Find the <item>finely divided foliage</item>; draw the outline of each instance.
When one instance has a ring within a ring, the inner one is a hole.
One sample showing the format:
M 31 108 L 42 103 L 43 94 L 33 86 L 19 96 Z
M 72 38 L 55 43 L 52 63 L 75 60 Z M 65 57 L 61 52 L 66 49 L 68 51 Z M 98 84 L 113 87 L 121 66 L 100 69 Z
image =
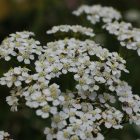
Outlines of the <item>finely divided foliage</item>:
M 49 34 L 53 34 L 59 32 L 69 32 L 80 33 L 89 37 L 89 39 L 81 40 L 74 38 L 68 38 L 51 42 L 48 42 L 46 46 L 41 46 L 39 41 L 33 40 L 33 33 L 29 32 L 17 32 L 4 40 L 0 47 L 0 56 L 7 61 L 14 57 L 20 62 L 26 64 L 24 68 L 20 66 L 12 68 L 0 79 L 0 84 L 11 88 L 11 94 L 6 99 L 7 103 L 11 106 L 11 111 L 17 111 L 20 104 L 20 98 L 24 98 L 26 106 L 36 109 L 36 115 L 40 116 L 41 118 L 51 120 L 50 126 L 46 126 L 44 133 L 46 136 L 46 140 L 103 140 L 105 136 L 104 132 L 109 129 L 122 129 L 124 123 L 134 123 L 140 126 L 140 98 L 138 95 L 132 94 L 132 89 L 127 82 L 121 80 L 121 72 L 129 73 L 125 66 L 126 62 L 123 58 L 121 58 L 117 52 L 110 52 L 95 42 L 94 42 L 92 37 L 95 35 L 93 29 L 76 25 L 59 25 L 46 32 Z M 112 8 L 108 7 L 103 7 L 99 5 L 93 6 L 81 6 L 78 10 L 73 13 L 78 16 L 84 13 L 92 24 L 95 24 L 99 22 L 103 22 L 103 26 L 110 34 L 114 34 L 120 42 L 121 45 L 129 49 L 137 50 L 137 51 L 140 56 L 140 33 L 139 29 L 133 28 L 131 24 L 129 23 L 122 22 L 120 13 Z M 56 78 L 58 79 L 63 75 L 67 76 L 72 73 L 75 85 L 72 91 L 67 89 L 63 91 L 60 85 L 54 82 Z M 0 130 L 0 140 L 3 140 L 10 135 Z M 31 62 L 34 62 L 34 67 L 31 68 Z

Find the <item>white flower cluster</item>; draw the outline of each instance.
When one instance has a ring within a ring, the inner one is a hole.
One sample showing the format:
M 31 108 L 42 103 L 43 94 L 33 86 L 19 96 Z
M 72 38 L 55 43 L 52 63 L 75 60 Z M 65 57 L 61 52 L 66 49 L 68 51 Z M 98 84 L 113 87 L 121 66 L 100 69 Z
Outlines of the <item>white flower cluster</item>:
M 27 84 L 31 82 L 32 78 L 28 73 L 29 71 L 30 70 L 26 68 L 16 67 L 14 69 L 10 69 L 7 73 L 4 74 L 4 77 L 0 78 L 0 84 L 3 85 L 8 85 L 6 86 L 10 88 L 13 87 L 13 90 L 11 90 L 11 95 L 6 98 L 7 103 L 11 106 L 11 111 L 17 111 L 18 100 L 18 96 L 20 96 L 21 98 L 22 94 L 22 86 L 24 83 L 25 82 Z
M 26 101 L 26 105 L 32 108 L 36 108 L 37 109 L 36 113 L 37 115 L 42 117 L 43 118 L 47 118 L 51 115 L 55 115 L 58 111 L 58 106 L 59 106 L 63 103 L 64 99 L 64 96 L 62 95 L 61 94 L 59 87 L 57 84 L 53 84 L 49 86 L 45 85 L 43 85 L 43 82 L 41 86 L 38 82 L 38 84 L 34 84 L 33 86 L 27 87 L 26 87 L 24 92 L 23 90 L 23 96 L 24 96 Z
M 74 11 L 73 14 L 77 16 L 80 16 L 81 14 L 85 14 L 87 15 L 87 19 L 93 24 L 97 24 L 96 23 L 101 21 L 101 20 L 106 23 L 111 22 L 114 20 L 119 20 L 121 18 L 121 14 L 116 10 L 113 9 L 115 8 L 109 7 L 102 7 L 101 5 L 97 5 L 91 6 L 84 5 L 80 7 L 79 6 L 78 10 Z
M 16 34 L 10 34 L 10 37 L 9 37 L 4 40 L 0 46 L 0 58 L 4 58 L 7 62 L 8 61 L 14 56 L 15 57 L 17 57 L 18 62 L 22 62 L 22 61 L 26 64 L 30 64 L 30 61 L 35 59 L 35 55 L 41 55 L 42 47 L 40 46 L 40 42 L 35 40 L 35 39 L 32 38 L 33 35 L 35 35 L 31 32 L 23 31 L 25 32 L 16 32 Z
M 31 79 L 29 74 L 28 73 L 30 70 L 26 68 L 16 67 L 12 69 L 10 69 L 6 74 L 5 72 L 4 77 L 0 78 L 0 84 L 3 85 L 7 85 L 8 87 L 12 87 L 13 85 L 17 87 L 21 86 L 22 84 L 22 82 L 29 83 Z
M 9 136 L 10 136 L 9 133 L 2 131 L 0 131 L 0 140 L 12 140 L 14 139 L 10 139 Z
M 129 23 L 124 22 L 122 21 L 118 21 L 122 18 L 121 17 L 120 13 L 116 10 L 112 8 L 108 7 L 103 7 L 99 5 L 96 5 L 92 6 L 81 6 L 78 10 L 74 11 L 74 14 L 78 16 L 79 16 L 84 13 L 85 14 L 87 15 L 87 19 L 93 24 L 96 24 L 98 21 L 99 23 L 101 18 L 104 24 L 103 27 L 104 28 L 111 34 L 114 34 L 120 42 L 121 45 L 124 46 L 129 49 L 136 50 L 137 50 L 139 57 L 140 55 L 140 29 L 136 28 L 133 28 L 131 24 Z
M 44 80 L 44 82 L 48 82 L 51 78 L 58 77 L 62 74 L 66 74 L 69 72 L 75 73 L 73 78 L 77 81 L 76 90 L 77 88 L 79 94 L 81 94 L 82 98 L 90 97 L 89 94 L 100 89 L 100 85 L 99 87 L 98 84 L 105 84 L 109 86 L 109 88 L 113 88 L 113 82 L 115 82 L 120 78 L 121 72 L 122 71 L 128 72 L 125 67 L 125 60 L 124 60 L 116 53 L 111 53 L 106 49 L 104 49 L 93 41 L 89 40 L 82 41 L 71 38 L 72 39 L 58 40 L 60 41 L 51 42 L 47 44 L 47 49 L 45 50 L 45 54 L 40 57 L 41 62 L 37 61 L 36 69 L 39 73 L 43 71 L 44 75 L 46 75 L 46 80 Z M 98 61 L 94 61 L 90 61 L 90 57 L 95 57 L 93 56 L 97 57 L 97 60 Z M 85 91 L 89 92 L 87 96 L 86 97 Z M 101 61 L 100 63 L 98 60 L 102 60 Z
M 113 128 L 117 129 L 122 128 L 121 122 L 122 124 L 124 114 L 110 105 L 116 103 L 116 95 L 112 93 L 116 91 L 120 97 L 122 91 L 118 86 L 121 82 L 120 77 L 122 71 L 127 72 L 129 71 L 124 67 L 126 62 L 115 52 L 111 53 L 106 49 L 95 43 L 94 41 L 90 40 L 81 41 L 73 38 L 68 39 L 60 40 L 51 42 L 50 41 L 44 49 L 43 54 L 39 56 L 39 59 L 35 63 L 35 67 L 36 73 L 32 74 L 29 74 L 29 70 L 25 68 L 16 67 L 5 74 L 0 80 L 1 85 L 6 85 L 9 87 L 13 86 L 15 87 L 11 92 L 11 96 L 8 96 L 6 100 L 11 107 L 11 111 L 16 111 L 19 103 L 19 97 L 25 97 L 26 105 L 32 108 L 36 108 L 36 114 L 40 116 L 45 119 L 51 116 L 51 128 L 46 128 L 45 134 L 47 135 L 47 139 L 65 139 L 80 139 L 84 140 L 89 139 L 96 139 L 98 140 L 103 139 L 102 133 L 101 135 L 102 129 L 99 127 L 104 124 L 106 128 Z M 67 92 L 62 92 L 59 86 L 55 83 L 51 84 L 51 80 L 55 78 L 59 78 L 63 74 L 67 74 L 69 73 L 73 73 L 74 80 L 76 81 L 75 87 L 75 91 Z M 27 84 L 24 88 L 22 83 Z M 103 87 L 107 90 L 102 91 Z M 125 106 L 122 106 L 123 111 Z
M 120 98 L 118 98 L 121 103 L 123 111 L 125 111 L 129 119 L 130 124 L 131 123 L 134 123 L 138 125 L 140 125 L 140 97 L 137 95 L 132 94 L 132 89 L 127 83 L 123 81 L 124 82 L 120 82 L 116 88 L 116 90 L 117 96 Z
M 122 22 L 116 22 L 118 21 L 115 22 L 106 24 L 104 27 L 107 31 L 109 31 L 110 34 L 114 34 L 120 42 L 121 45 L 124 46 L 129 49 L 136 50 L 137 50 L 139 57 L 140 55 L 140 29 L 136 28 L 133 28 L 131 24 L 130 23 Z
M 46 136 L 46 140 L 104 140 L 103 131 L 110 128 L 117 129 L 122 129 L 124 123 L 131 123 L 140 124 L 140 96 L 132 94 L 132 89 L 126 82 L 121 80 L 121 73 L 124 72 L 128 73 L 129 71 L 125 68 L 126 61 L 122 58 L 121 58 L 117 52 L 110 52 L 93 41 L 94 40 L 87 39 L 83 41 L 73 38 L 68 38 L 47 43 L 44 47 L 39 46 L 34 39 L 32 46 L 29 50 L 27 48 L 31 45 L 24 45 L 24 41 L 30 40 L 30 35 L 23 32 L 19 32 L 11 36 L 15 38 L 11 40 L 15 49 L 15 44 L 23 44 L 18 48 L 22 47 L 24 51 L 29 53 L 29 57 L 36 53 L 38 57 L 34 62 L 34 71 L 26 68 L 18 67 L 9 70 L 0 80 L 0 85 L 6 85 L 11 88 L 12 86 L 11 95 L 6 98 L 7 103 L 11 106 L 11 111 L 17 111 L 17 107 L 20 103 L 20 98 L 24 98 L 27 106 L 36 110 L 36 114 L 42 118 L 50 120 L 50 126 L 45 127 L 44 133 Z M 115 11 L 113 13 L 113 8 L 102 7 L 98 5 L 93 7 L 83 6 L 77 12 L 77 16 L 84 12 L 88 14 L 95 13 L 91 15 L 94 17 L 96 22 L 101 18 L 107 23 L 106 26 L 113 23 L 110 22 L 120 19 L 120 14 Z M 80 26 L 74 26 L 63 25 L 59 26 L 56 26 L 47 32 L 50 33 L 56 33 L 57 31 L 66 32 L 70 31 L 77 32 L 88 35 L 95 34 L 90 29 Z M 68 76 L 72 73 L 74 86 L 72 92 L 68 89 L 62 90 L 61 84 L 60 85 L 56 82 L 59 77 L 61 82 L 61 76 Z M 128 30 L 131 25 L 127 24 L 127 26 L 121 27 L 125 30 Z M 110 31 L 117 32 L 122 28 L 116 28 Z M 11 50 L 8 54 L 1 56 L 5 57 L 10 56 L 10 52 L 13 53 Z M 10 39 L 9 42 L 6 46 L 8 48 L 10 42 Z M 122 35 L 122 38 L 129 39 Z M 3 45 L 1 45 L 3 50 L 4 50 Z
M 94 36 L 93 30 L 94 29 L 90 28 L 83 27 L 79 25 L 58 25 L 60 26 L 56 26 L 52 27 L 52 29 L 47 31 L 47 34 L 53 34 L 60 31 L 61 32 L 67 32 L 71 31 L 75 33 L 79 33 L 78 32 L 84 35 L 86 35 L 92 37 Z
M 61 111 L 52 118 L 51 128 L 46 127 L 45 131 L 44 132 L 47 136 L 46 140 L 47 139 L 51 140 L 53 139 L 62 140 L 60 139 L 67 140 L 103 140 L 104 138 L 102 134 L 100 133 L 101 129 L 100 125 L 104 125 L 107 128 L 112 128 L 110 127 L 117 129 L 122 128 L 121 122 L 122 120 L 123 114 L 118 110 L 106 104 L 106 105 L 95 107 L 94 102 L 93 103 L 77 101 L 74 96 L 73 93 L 69 93 L 66 98 L 65 102 L 63 106 L 63 110 Z

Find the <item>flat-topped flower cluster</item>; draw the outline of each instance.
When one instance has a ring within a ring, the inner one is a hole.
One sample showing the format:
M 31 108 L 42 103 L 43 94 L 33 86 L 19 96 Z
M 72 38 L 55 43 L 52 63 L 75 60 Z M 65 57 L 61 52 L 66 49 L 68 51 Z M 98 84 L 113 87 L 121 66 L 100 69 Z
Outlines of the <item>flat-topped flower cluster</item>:
M 74 15 L 79 16 L 83 14 L 85 14 L 87 18 L 93 25 L 99 23 L 97 22 L 102 22 L 103 24 L 103 26 L 102 27 L 106 29 L 109 33 L 115 35 L 120 43 L 120 45 L 125 47 L 128 49 L 137 50 L 139 57 L 140 55 L 140 29 L 136 28 L 132 28 L 134 27 L 129 23 L 123 22 L 121 19 L 122 17 L 120 13 L 116 10 L 111 7 L 103 7 L 99 5 L 90 6 L 84 5 L 77 10 L 73 12 Z
M 0 46 L 0 56 L 9 62 L 13 56 L 19 61 L 24 63 L 26 67 L 20 67 L 22 66 L 11 68 L 0 80 L 0 84 L 11 88 L 11 94 L 5 99 L 10 106 L 12 111 L 17 111 L 20 104 L 20 98 L 25 98 L 25 105 L 36 110 L 36 115 L 40 116 L 41 118 L 51 120 L 50 126 L 46 126 L 44 133 L 46 136 L 46 140 L 104 140 L 104 131 L 111 128 L 114 129 L 122 129 L 124 123 L 134 123 L 140 126 L 140 97 L 132 93 L 132 89 L 127 82 L 122 80 L 121 77 L 122 72 L 129 73 L 125 65 L 126 61 L 116 52 L 109 52 L 109 50 L 104 48 L 100 45 L 91 39 L 95 34 L 92 29 L 78 25 L 59 25 L 46 32 L 49 34 L 53 34 L 59 32 L 67 32 L 71 31 L 75 33 L 80 33 L 90 38 L 88 39 L 82 40 L 74 38 L 67 38 L 55 41 L 48 42 L 46 46 L 41 46 L 39 42 L 32 37 L 33 33 L 29 32 L 19 32 L 10 35 L 10 37 L 5 39 Z M 84 13 L 86 14 L 88 19 L 94 24 L 102 19 L 104 23 L 103 28 L 105 28 L 112 34 L 116 35 L 122 46 L 126 46 L 127 48 L 137 50 L 139 55 L 138 43 L 140 39 L 138 38 L 139 30 L 134 28 L 128 23 L 118 21 L 121 17 L 119 12 L 109 7 L 102 7 L 98 5 L 90 7 L 88 6 L 83 6 L 73 13 L 77 15 Z M 66 89 L 62 91 L 62 87 L 54 80 L 59 78 L 63 75 L 67 76 L 72 73 L 74 86 L 73 90 Z M 35 62 L 31 69 L 32 63 L 30 62 Z

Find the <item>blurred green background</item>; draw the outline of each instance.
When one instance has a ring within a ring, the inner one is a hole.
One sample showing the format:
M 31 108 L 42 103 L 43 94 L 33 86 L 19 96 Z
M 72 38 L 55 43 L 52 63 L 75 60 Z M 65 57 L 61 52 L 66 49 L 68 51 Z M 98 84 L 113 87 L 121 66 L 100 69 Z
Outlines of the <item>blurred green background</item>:
M 46 30 L 50 29 L 52 26 L 62 24 L 81 24 L 87 26 L 91 26 L 95 31 L 98 35 L 95 39 L 106 47 L 111 51 L 118 51 L 119 47 L 119 44 L 116 39 L 100 29 L 99 26 L 94 26 L 89 23 L 84 17 L 78 19 L 77 17 L 73 16 L 71 12 L 81 5 L 86 4 L 90 5 L 99 4 L 106 6 L 111 6 L 119 10 L 124 16 L 124 20 L 132 22 L 135 27 L 140 27 L 140 0 L 0 0 L 0 42 L 11 33 L 18 31 L 26 30 L 35 32 L 37 38 L 44 46 L 48 40 L 54 40 L 53 36 L 46 36 Z M 9 94 L 9 90 L 5 87 L 0 87 L 0 130 L 4 130 L 9 131 L 15 140 L 45 140 L 45 136 L 43 134 L 43 128 L 47 125 L 48 121 L 42 120 L 36 116 L 34 110 L 31 110 L 24 106 L 19 108 L 19 112 L 14 113 L 10 112 L 10 107 L 6 104 L 5 97 Z M 123 49 L 121 49 L 121 53 L 123 57 L 127 60 L 127 66 L 130 71 L 130 75 L 123 75 L 123 79 L 127 80 L 130 85 L 132 85 L 135 94 L 140 94 L 140 57 L 138 57 L 136 52 Z M 108 133 L 106 140 L 133 140 L 140 139 L 140 127 L 135 126 L 126 124 L 123 130 L 116 131 L 112 130 Z M 10 68 L 15 63 L 13 62 L 7 63 L 0 60 L 0 76 Z

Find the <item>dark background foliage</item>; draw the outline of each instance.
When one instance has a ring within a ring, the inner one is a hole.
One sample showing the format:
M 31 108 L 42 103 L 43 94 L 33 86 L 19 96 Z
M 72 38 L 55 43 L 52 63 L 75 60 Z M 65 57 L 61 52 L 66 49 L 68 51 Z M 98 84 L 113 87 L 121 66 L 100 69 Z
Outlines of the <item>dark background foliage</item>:
M 48 40 L 54 40 L 53 36 L 46 36 L 46 30 L 51 28 L 52 26 L 62 24 L 80 24 L 94 28 L 95 32 L 99 34 L 96 39 L 98 41 L 102 44 L 104 40 L 104 47 L 106 47 L 111 51 L 118 51 L 127 61 L 127 66 L 130 71 L 130 75 L 123 75 L 123 79 L 127 80 L 130 85 L 132 85 L 135 94 L 140 94 L 140 58 L 138 57 L 136 52 L 131 51 L 124 49 L 120 49 L 119 44 L 114 37 L 112 37 L 105 32 L 101 30 L 98 26 L 94 26 L 89 23 L 84 17 L 79 19 L 70 13 L 79 6 L 83 4 L 93 5 L 96 4 L 100 4 L 104 6 L 111 6 L 115 8 L 120 11 L 124 15 L 129 10 L 133 9 L 138 10 L 140 15 L 140 0 L 0 0 L 0 42 L 11 33 L 13 33 L 17 31 L 21 31 L 26 30 L 35 32 L 37 38 L 44 46 Z M 45 120 L 42 120 L 36 116 L 34 110 L 29 109 L 23 105 L 19 107 L 19 112 L 14 113 L 10 111 L 9 107 L 6 103 L 5 98 L 9 94 L 9 90 L 5 87 L 0 87 L 0 130 L 5 130 L 10 132 L 15 140 L 45 140 L 45 136 L 42 133 L 44 127 L 49 123 Z M 110 130 L 107 132 L 107 136 L 106 140 L 134 140 L 140 138 L 140 127 L 135 126 L 126 124 L 123 130 Z M 0 77 L 5 72 L 12 66 L 15 65 L 15 62 L 6 63 L 1 60 L 0 63 Z M 133 22 L 133 26 L 140 27 L 140 19 Z M 104 35 L 108 36 L 106 38 L 98 39 L 105 36 Z

